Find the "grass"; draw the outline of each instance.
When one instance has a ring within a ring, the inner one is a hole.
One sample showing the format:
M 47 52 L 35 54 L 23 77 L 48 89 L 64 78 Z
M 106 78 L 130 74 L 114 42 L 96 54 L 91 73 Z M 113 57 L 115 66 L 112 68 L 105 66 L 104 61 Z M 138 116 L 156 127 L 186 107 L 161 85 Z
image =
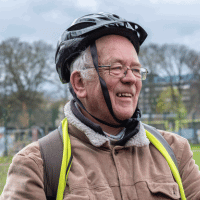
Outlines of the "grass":
M 195 162 L 199 167 L 199 171 L 200 169 L 200 145 L 196 145 L 190 144 L 191 148 L 193 152 L 193 157 L 195 161 Z
M 7 174 L 9 166 L 12 161 L 12 156 L 7 156 L 9 157 L 0 157 L 0 194 L 2 193 L 3 189 L 4 186 L 6 182 Z
M 5 185 L 6 181 L 7 174 L 9 166 L 12 161 L 12 156 L 7 156 L 9 157 L 0 157 L 0 194 L 2 193 L 4 185 Z M 193 152 L 193 157 L 195 161 L 195 162 L 199 167 L 200 170 L 200 145 L 195 145 L 191 144 L 191 148 Z

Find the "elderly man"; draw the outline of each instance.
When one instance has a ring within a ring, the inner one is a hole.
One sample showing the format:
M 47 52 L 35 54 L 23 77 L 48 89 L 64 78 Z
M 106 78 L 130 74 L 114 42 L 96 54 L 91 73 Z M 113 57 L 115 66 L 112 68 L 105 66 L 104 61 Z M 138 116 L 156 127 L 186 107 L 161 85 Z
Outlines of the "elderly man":
M 200 173 L 197 166 L 192 158 L 192 153 L 187 140 L 175 134 L 162 131 L 158 134 L 163 136 L 174 153 L 178 164 L 178 169 L 182 180 L 183 188 L 186 198 L 180 194 L 181 190 L 176 180 L 176 174 L 172 174 L 169 164 L 159 150 L 149 141 L 143 124 L 138 120 L 140 113 L 138 106 L 138 100 L 143 81 L 146 77 L 148 71 L 141 67 L 138 57 L 139 47 L 145 39 L 147 35 L 143 28 L 137 24 L 125 20 L 114 14 L 101 13 L 84 16 L 76 20 L 63 34 L 58 44 L 56 55 L 56 66 L 62 83 L 70 82 L 71 92 L 74 98 L 71 102 L 67 103 L 64 110 L 68 123 L 68 129 L 64 124 L 61 131 L 64 136 L 69 133 L 73 158 L 64 192 L 63 199 L 70 199 L 119 200 L 146 199 L 150 200 L 161 199 L 200 199 Z M 7 182 L 0 200 L 9 199 L 46 199 L 44 187 L 44 164 L 48 168 L 41 156 L 40 146 L 38 142 L 34 142 L 18 153 L 14 158 L 9 170 Z M 55 161 L 54 165 L 59 164 Z

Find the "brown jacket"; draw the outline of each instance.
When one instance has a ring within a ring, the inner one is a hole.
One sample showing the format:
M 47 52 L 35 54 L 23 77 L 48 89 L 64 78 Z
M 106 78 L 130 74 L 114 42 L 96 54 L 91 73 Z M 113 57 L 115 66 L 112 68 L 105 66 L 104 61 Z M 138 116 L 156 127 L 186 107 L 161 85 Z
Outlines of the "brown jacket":
M 166 161 L 160 153 L 152 144 L 143 147 L 139 147 L 129 146 L 131 147 L 110 146 L 109 142 L 104 143 L 101 147 L 97 147 L 93 146 L 83 132 L 80 131 L 73 126 L 69 126 L 69 131 L 72 145 L 73 161 L 71 170 L 68 177 L 68 184 L 65 191 L 64 200 L 77 200 L 82 199 L 101 200 L 134 200 L 139 199 L 144 200 L 176 199 L 180 199 L 178 186 L 173 177 L 170 169 Z M 19 152 L 14 158 L 9 170 L 6 186 L 1 196 L 1 200 L 12 200 L 16 199 L 23 200 L 27 199 L 36 200 L 41 200 L 46 199 L 43 189 L 43 163 L 40 152 L 38 142 L 34 142 Z M 192 153 L 187 140 L 177 135 L 162 131 L 161 132 L 174 151 L 176 156 L 186 196 L 188 200 L 196 200 L 200 199 L 200 173 L 192 158 Z
M 73 158 L 72 166 L 68 176 L 67 184 L 64 195 L 64 200 L 149 200 L 180 199 L 180 195 L 178 186 L 173 177 L 170 169 L 165 159 L 161 154 L 149 141 L 146 137 L 144 129 L 141 123 L 139 133 L 128 141 L 125 146 L 112 146 L 107 138 L 96 133 L 78 120 L 73 116 L 69 107 L 65 109 L 67 118 L 69 122 L 69 132 L 71 141 Z M 14 157 L 8 173 L 7 181 L 2 194 L 0 200 L 46 200 L 44 191 L 43 178 L 43 162 L 41 156 L 38 142 L 34 142 L 23 149 Z M 200 200 L 200 173 L 198 167 L 192 157 L 192 152 L 189 144 L 187 140 L 175 134 L 163 131 L 160 131 L 173 150 L 177 159 L 178 165 L 186 196 L 188 200 Z

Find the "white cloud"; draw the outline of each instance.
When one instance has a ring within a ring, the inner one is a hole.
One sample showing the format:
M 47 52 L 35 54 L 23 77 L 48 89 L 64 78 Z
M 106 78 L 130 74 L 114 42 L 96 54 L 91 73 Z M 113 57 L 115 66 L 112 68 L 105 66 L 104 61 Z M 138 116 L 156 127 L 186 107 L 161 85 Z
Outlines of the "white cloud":
M 200 36 L 200 30 L 199 30 L 197 31 L 196 31 L 192 34 L 181 37 L 175 38 L 174 39 L 172 42 L 177 43 L 183 44 L 187 46 L 192 49 L 199 51 L 200 51 L 200 39 L 199 34 Z
M 157 0 L 150 0 L 151 3 L 156 4 L 180 4 L 184 5 L 191 4 L 199 4 L 198 0 L 161 0 L 163 1 Z
M 79 8 L 81 9 L 88 10 L 91 12 L 92 9 L 92 12 L 96 12 L 98 9 L 99 4 L 98 3 L 96 0 L 83 0 L 85 1 L 81 0 L 76 0 L 76 1 L 75 5 Z
M 48 12 L 42 14 L 41 17 L 47 22 L 54 23 L 62 25 L 63 24 L 69 23 L 73 21 L 73 19 L 70 15 L 69 17 L 66 13 L 63 13 L 59 10 L 52 10 Z
M 28 35 L 25 34 L 21 35 L 21 36 L 20 40 L 24 42 L 25 41 L 30 43 L 34 43 L 33 42 L 41 40 L 42 39 L 38 36 L 32 35 Z
M 15 10 L 15 12 L 17 8 L 21 8 L 22 7 L 27 6 L 29 1 L 27 0 L 0 0 L 1 5 L 0 9 L 3 10 Z
M 52 10 L 49 12 L 47 12 L 43 14 L 42 13 L 42 17 L 47 21 L 56 20 L 60 20 L 62 17 L 62 15 L 60 11 L 56 10 Z
M 2 32 L 6 31 L 7 27 L 8 26 L 4 24 L 0 26 L 0 32 Z
M 24 14 L 21 18 L 22 20 L 27 22 L 30 21 L 31 18 L 32 17 L 26 14 Z
M 0 42 L 4 40 L 4 39 L 0 34 Z
M 25 21 L 29 21 L 30 19 L 30 17 L 28 13 L 27 14 L 28 6 L 28 0 L 15 0 L 17 1 L 11 0 L 0 0 L 1 5 L 0 8 L 0 15 L 3 20 L 16 20 L 17 18 Z

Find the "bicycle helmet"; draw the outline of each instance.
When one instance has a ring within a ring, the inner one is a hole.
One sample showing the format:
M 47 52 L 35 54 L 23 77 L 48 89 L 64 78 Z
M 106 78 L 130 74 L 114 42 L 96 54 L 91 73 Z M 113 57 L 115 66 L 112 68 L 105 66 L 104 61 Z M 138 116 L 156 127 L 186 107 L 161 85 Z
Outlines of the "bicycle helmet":
M 124 19 L 114 14 L 106 13 L 98 13 L 86 15 L 75 20 L 69 28 L 65 30 L 57 44 L 57 49 L 55 57 L 56 68 L 62 83 L 68 83 L 70 79 L 70 75 L 69 68 L 71 62 L 84 50 L 93 42 L 99 38 L 108 35 L 114 34 L 123 36 L 127 38 L 131 41 L 135 48 L 138 54 L 139 52 L 139 46 L 143 43 L 147 36 L 147 34 L 143 28 L 137 24 L 132 22 L 127 21 Z

